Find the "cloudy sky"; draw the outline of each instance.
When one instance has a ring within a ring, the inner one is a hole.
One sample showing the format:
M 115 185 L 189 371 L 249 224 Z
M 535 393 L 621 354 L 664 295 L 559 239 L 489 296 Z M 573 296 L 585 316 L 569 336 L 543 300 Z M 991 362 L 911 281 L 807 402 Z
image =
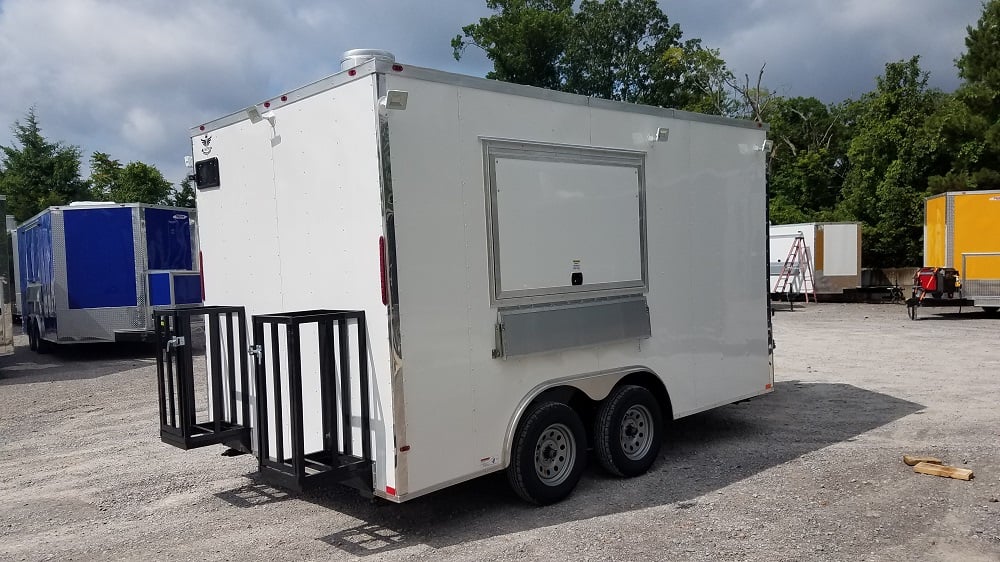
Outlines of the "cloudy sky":
M 0 0 L 0 145 L 11 145 L 10 126 L 34 104 L 46 137 L 81 147 L 85 160 L 97 149 L 125 162 L 137 160 L 157 165 L 174 183 L 184 176 L 183 157 L 189 153 L 187 127 L 215 118 L 338 71 L 341 52 L 351 48 L 381 48 L 393 51 L 400 62 L 480 76 L 490 69 L 489 61 L 471 48 L 459 63 L 452 58 L 449 42 L 462 26 L 490 13 L 482 0 L 113 0 Z M 685 38 L 700 37 L 706 46 L 718 48 L 736 74 L 755 73 L 766 62 L 765 85 L 783 95 L 816 97 L 834 103 L 869 91 L 885 63 L 919 54 L 934 86 L 951 91 L 958 83 L 953 61 L 963 51 L 966 28 L 979 18 L 981 0 L 660 0 L 661 7 L 684 32 Z

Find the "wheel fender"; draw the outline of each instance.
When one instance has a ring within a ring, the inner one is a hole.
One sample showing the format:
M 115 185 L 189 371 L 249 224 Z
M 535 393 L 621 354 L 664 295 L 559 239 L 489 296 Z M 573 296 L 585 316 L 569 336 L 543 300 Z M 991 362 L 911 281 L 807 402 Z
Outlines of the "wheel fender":
M 545 391 L 556 387 L 563 386 L 574 388 L 581 391 L 589 398 L 595 401 L 603 400 L 620 381 L 629 375 L 639 372 L 656 373 L 646 366 L 630 366 L 624 368 L 572 376 L 555 379 L 541 383 L 533 388 L 521 399 L 511 416 L 505 434 L 502 452 L 503 457 L 499 466 L 505 468 L 510 464 L 513 441 L 517 428 L 524 414 L 532 403 Z

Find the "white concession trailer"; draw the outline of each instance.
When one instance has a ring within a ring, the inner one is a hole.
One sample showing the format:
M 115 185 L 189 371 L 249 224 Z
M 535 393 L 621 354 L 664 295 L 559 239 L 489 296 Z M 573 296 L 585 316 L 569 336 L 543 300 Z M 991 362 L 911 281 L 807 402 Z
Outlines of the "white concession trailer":
M 766 260 L 765 127 L 757 123 L 615 102 L 398 64 L 386 52 L 348 52 L 342 72 L 191 129 L 206 307 L 162 311 L 160 371 L 161 436 L 184 448 L 210 443 L 233 443 L 257 454 L 263 477 L 298 490 L 333 480 L 356 485 L 397 503 L 495 471 L 506 470 L 515 492 L 536 504 L 557 501 L 572 492 L 592 447 L 596 460 L 614 475 L 636 477 L 655 463 L 668 421 L 770 392 L 773 381 Z M 207 315 L 208 419 L 185 403 L 185 316 Z M 250 349 L 249 368 L 242 361 L 244 341 Z

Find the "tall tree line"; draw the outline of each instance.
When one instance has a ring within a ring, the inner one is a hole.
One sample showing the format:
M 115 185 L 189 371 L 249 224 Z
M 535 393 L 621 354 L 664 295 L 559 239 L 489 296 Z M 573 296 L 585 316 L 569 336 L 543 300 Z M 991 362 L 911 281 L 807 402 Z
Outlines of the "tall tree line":
M 133 203 L 166 204 L 187 207 L 194 207 L 194 191 L 188 180 L 183 181 L 177 190 L 156 167 L 142 162 L 133 162 L 123 165 L 106 153 L 94 152 L 90 160 L 91 176 L 85 180 L 81 175 L 82 152 L 78 147 L 48 140 L 43 134 L 35 109 L 30 107 L 23 119 L 14 123 L 12 129 L 15 143 L 11 146 L 0 146 L 0 194 L 7 196 L 7 209 L 19 223 L 52 205 L 63 205 L 75 201 L 93 200 Z
M 699 39 L 684 39 L 679 24 L 672 23 L 654 0 L 486 0 L 493 14 L 466 26 L 451 42 L 456 60 L 470 47 L 482 48 L 494 67 L 486 77 L 605 98 L 766 121 L 774 144 L 769 160 L 769 203 L 772 222 L 857 221 L 863 224 L 863 264 L 873 267 L 904 266 L 922 263 L 923 198 L 946 191 L 1000 189 L 1000 0 L 988 0 L 976 25 L 967 27 L 966 50 L 955 62 L 963 84 L 951 94 L 931 88 L 918 57 L 888 62 L 871 91 L 856 99 L 828 105 L 815 98 L 777 96 L 763 87 L 764 67 L 755 75 L 734 75 L 716 50 L 704 46 Z

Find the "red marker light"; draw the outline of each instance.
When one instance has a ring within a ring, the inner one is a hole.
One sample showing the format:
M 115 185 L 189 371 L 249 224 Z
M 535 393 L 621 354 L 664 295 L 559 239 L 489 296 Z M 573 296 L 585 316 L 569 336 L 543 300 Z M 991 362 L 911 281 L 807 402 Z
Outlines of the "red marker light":
M 201 288 L 201 297 L 203 303 L 205 300 L 205 287 L 204 274 L 203 257 L 203 253 L 199 250 L 198 260 L 199 258 L 199 273 Z
M 353 77 L 354 76 L 358 73 L 357 72 L 355 69 L 352 69 L 348 70 L 348 75 Z
M 270 102 L 264 102 L 263 105 L 263 107 L 268 108 L 271 106 Z
M 389 299 L 387 277 L 386 251 L 385 244 L 385 240 L 384 236 L 379 236 L 379 243 L 380 274 L 381 288 L 382 305 L 388 305 Z
M 286 95 L 282 95 L 280 99 L 281 99 L 282 103 L 283 102 L 287 101 L 287 97 Z
M 399 72 L 403 70 L 403 66 L 398 64 L 393 64 L 391 68 L 392 68 L 393 71 Z
M 198 128 L 202 131 L 204 131 L 206 126 L 202 125 Z

